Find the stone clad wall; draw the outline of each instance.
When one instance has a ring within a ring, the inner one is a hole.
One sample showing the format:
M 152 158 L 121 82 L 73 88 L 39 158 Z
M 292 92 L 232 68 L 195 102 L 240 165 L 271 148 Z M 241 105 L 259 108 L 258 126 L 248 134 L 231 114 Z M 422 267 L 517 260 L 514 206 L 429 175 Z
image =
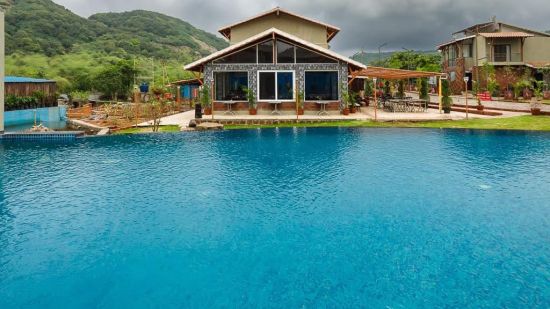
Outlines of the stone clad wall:
M 305 72 L 310 70 L 325 71 L 338 71 L 341 84 L 339 94 L 339 101 L 341 101 L 341 87 L 347 87 L 348 79 L 348 70 L 347 63 L 339 62 L 341 63 L 317 64 L 217 64 L 209 63 L 205 65 L 204 74 L 204 81 L 206 85 L 212 85 L 213 79 L 213 73 L 223 71 L 227 72 L 234 71 L 244 71 L 248 72 L 248 87 L 253 90 L 257 98 L 257 87 L 258 71 L 281 70 L 288 70 L 295 71 L 295 76 L 299 90 L 304 91 L 304 86 Z M 246 104 L 237 103 L 234 107 L 238 109 L 247 108 Z M 327 107 L 333 110 L 335 106 L 338 110 L 338 101 L 330 104 Z M 296 105 L 284 103 L 280 106 L 284 109 L 289 109 L 290 107 Z M 213 107 L 216 109 L 224 104 L 217 104 Z M 259 107 L 264 107 L 260 101 Z M 306 107 L 310 105 L 306 101 Z

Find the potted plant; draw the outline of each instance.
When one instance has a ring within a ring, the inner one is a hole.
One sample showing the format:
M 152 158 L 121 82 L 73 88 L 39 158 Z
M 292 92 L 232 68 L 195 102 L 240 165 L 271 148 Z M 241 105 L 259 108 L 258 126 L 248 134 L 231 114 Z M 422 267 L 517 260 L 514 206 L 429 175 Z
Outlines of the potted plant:
M 537 81 L 535 86 L 534 91 L 535 96 L 531 99 L 531 111 L 532 115 L 541 115 L 541 102 L 543 98 L 543 92 L 544 82 L 542 81 Z
M 484 105 L 482 105 L 481 100 L 479 96 L 476 97 L 477 101 L 477 104 L 476 109 L 479 111 L 483 111 L 484 109 Z
M 541 69 L 542 74 L 543 78 L 544 85 L 543 98 L 546 100 L 550 100 L 550 89 L 548 89 L 548 88 L 550 84 L 550 65 L 547 66 Z
M 207 115 L 211 115 L 212 113 L 212 109 L 211 104 L 212 104 L 210 96 L 210 89 L 207 85 L 203 85 L 201 90 L 199 94 L 200 98 L 200 104 L 204 109 L 204 114 Z
M 255 96 L 253 90 L 248 88 L 243 88 L 244 91 L 248 102 L 249 108 L 249 115 L 257 115 L 257 104 Z
M 445 114 L 450 114 L 453 102 L 451 96 L 450 98 L 450 93 L 449 84 L 448 80 L 443 80 L 442 83 L 442 107 Z
M 421 78 L 420 81 L 420 87 L 419 96 L 420 100 L 424 100 L 428 102 L 430 101 L 430 97 L 428 91 L 428 80 L 425 78 Z
M 297 115 L 304 115 L 304 93 L 303 91 L 299 91 L 297 94 L 296 101 L 297 99 Z
M 349 107 L 350 113 L 356 113 L 356 102 L 358 102 L 359 98 L 359 94 L 355 92 L 351 91 L 353 92 L 349 92 L 350 98 Z
M 342 114 L 345 115 L 349 115 L 350 111 L 350 107 L 352 103 L 352 96 L 349 92 L 348 90 L 344 89 L 342 91 L 342 106 L 343 106 L 342 110 Z
M 367 79 L 365 79 L 365 86 L 364 84 L 365 92 L 365 102 L 366 106 L 369 106 L 370 102 L 370 97 L 373 96 L 373 86 L 371 81 Z

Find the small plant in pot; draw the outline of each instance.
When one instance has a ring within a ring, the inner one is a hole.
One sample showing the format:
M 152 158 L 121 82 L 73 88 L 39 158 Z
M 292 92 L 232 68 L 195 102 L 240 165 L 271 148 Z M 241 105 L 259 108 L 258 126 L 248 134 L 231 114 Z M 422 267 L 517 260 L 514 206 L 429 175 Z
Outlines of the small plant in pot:
M 345 115 L 349 115 L 350 111 L 350 107 L 352 104 L 353 99 L 352 96 L 347 90 L 343 89 L 342 92 L 342 114 Z
M 543 92 L 544 82 L 540 81 L 539 81 L 537 82 L 536 83 L 536 87 L 534 88 L 534 92 L 535 96 L 531 99 L 531 111 L 532 115 L 536 116 L 537 115 L 541 115 L 541 102 L 543 98 Z
M 442 108 L 445 114 L 450 114 L 452 106 L 453 101 L 450 95 L 449 83 L 448 80 L 443 80 L 442 83 Z
M 477 104 L 476 109 L 479 111 L 483 111 L 484 109 L 484 105 L 482 105 L 481 100 L 479 96 L 476 97 L 477 101 Z
M 304 115 L 304 93 L 303 91 L 299 91 L 297 94 L 296 101 L 297 99 L 297 114 L 300 115 Z
M 210 96 L 210 89 L 207 85 L 203 85 L 201 90 L 199 94 L 200 98 L 200 104 L 204 110 L 204 114 L 207 115 L 212 115 L 212 102 Z
M 257 115 L 257 104 L 255 96 L 253 91 L 252 90 L 252 89 L 247 88 L 243 88 L 243 92 L 244 91 L 248 102 L 249 108 L 249 114 L 252 115 Z

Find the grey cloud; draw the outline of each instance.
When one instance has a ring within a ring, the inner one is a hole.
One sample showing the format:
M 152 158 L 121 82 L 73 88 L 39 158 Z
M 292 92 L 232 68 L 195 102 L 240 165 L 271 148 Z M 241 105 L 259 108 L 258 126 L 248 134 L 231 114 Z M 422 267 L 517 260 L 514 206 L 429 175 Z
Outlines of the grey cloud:
M 547 0 L 524 0 L 520 2 L 513 0 L 464 0 L 460 1 L 452 0 L 353 0 L 294 1 L 290 0 L 272 1 L 235 0 L 229 1 L 216 0 L 212 1 L 200 0 L 137 0 L 133 1 L 117 0 L 53 0 L 83 16 L 87 16 L 97 12 L 124 11 L 139 9 L 153 10 L 183 19 L 197 27 L 214 33 L 223 26 L 277 6 L 341 27 L 341 33 L 330 43 L 333 49 L 347 55 L 352 54 L 364 48 L 368 51 L 376 51 L 380 44 L 387 42 L 386 50 L 399 50 L 403 47 L 418 50 L 432 50 L 438 44 L 449 40 L 451 33 L 476 23 L 489 21 L 492 16 L 497 16 L 497 19 L 536 30 L 550 30 L 550 5 Z

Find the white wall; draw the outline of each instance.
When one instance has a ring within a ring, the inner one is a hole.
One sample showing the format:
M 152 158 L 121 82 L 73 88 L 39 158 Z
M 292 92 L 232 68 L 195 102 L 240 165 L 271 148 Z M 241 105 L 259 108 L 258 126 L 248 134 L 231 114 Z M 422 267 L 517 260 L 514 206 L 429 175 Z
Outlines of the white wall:
M 0 133 L 1 135 L 4 131 L 4 86 L 5 64 L 5 46 L 4 17 L 4 13 L 0 11 Z

